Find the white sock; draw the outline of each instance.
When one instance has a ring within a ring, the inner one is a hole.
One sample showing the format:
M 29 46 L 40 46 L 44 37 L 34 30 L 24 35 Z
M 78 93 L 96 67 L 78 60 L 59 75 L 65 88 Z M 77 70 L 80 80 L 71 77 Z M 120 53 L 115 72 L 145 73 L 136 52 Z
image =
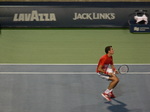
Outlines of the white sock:
M 113 91 L 113 89 L 109 90 L 110 89 L 106 89 L 105 92 L 107 94 Z
M 107 94 L 111 91 L 108 89 L 106 89 L 105 92 Z
M 112 92 L 114 90 L 112 89 L 109 91 Z

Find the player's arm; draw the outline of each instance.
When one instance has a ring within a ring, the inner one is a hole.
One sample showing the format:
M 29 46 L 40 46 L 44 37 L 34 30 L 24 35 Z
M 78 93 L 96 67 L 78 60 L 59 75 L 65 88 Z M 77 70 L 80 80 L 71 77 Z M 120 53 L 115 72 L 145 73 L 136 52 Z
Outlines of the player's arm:
M 118 72 L 114 65 L 112 65 L 114 64 L 110 65 L 112 69 L 115 73 L 116 74 L 118 74 Z
M 102 69 L 102 65 L 99 65 L 98 68 L 99 71 L 103 73 L 105 73 L 105 70 Z
M 111 73 L 107 73 L 102 67 L 104 66 L 100 65 L 99 64 L 98 70 L 103 73 L 111 76 L 113 74 Z

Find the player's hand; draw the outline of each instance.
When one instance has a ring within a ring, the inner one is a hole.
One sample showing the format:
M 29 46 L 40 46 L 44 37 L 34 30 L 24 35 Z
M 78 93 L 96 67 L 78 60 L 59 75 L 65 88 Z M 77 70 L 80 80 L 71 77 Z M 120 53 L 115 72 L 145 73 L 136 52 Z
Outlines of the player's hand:
M 117 71 L 115 71 L 115 74 L 119 74 L 119 72 Z

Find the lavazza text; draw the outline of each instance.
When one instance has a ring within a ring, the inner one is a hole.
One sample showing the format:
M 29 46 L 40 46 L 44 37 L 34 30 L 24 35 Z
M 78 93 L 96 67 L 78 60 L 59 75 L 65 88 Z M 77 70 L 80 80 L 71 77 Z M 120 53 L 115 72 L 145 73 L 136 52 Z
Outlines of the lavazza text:
M 30 13 L 15 13 L 14 16 L 13 21 L 56 21 L 56 18 L 55 13 L 38 13 L 38 11 L 34 10 Z

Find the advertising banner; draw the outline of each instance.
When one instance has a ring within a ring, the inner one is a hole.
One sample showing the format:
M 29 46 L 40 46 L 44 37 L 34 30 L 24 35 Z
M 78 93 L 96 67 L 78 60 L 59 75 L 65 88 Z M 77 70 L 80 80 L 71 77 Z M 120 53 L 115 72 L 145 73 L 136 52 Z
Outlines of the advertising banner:
M 105 7 L 107 8 L 101 7 L 74 7 L 67 6 L 69 7 L 63 6 L 0 6 L 0 21 L 1 27 L 43 27 L 43 28 L 47 27 L 51 28 L 52 27 L 129 27 L 128 21 L 130 18 L 129 16 L 134 13 L 134 11 L 138 9 L 139 8 L 113 8 Z M 150 8 L 144 8 L 149 14 L 150 16 Z
M 150 33 L 150 24 L 130 24 L 129 27 L 131 33 Z

